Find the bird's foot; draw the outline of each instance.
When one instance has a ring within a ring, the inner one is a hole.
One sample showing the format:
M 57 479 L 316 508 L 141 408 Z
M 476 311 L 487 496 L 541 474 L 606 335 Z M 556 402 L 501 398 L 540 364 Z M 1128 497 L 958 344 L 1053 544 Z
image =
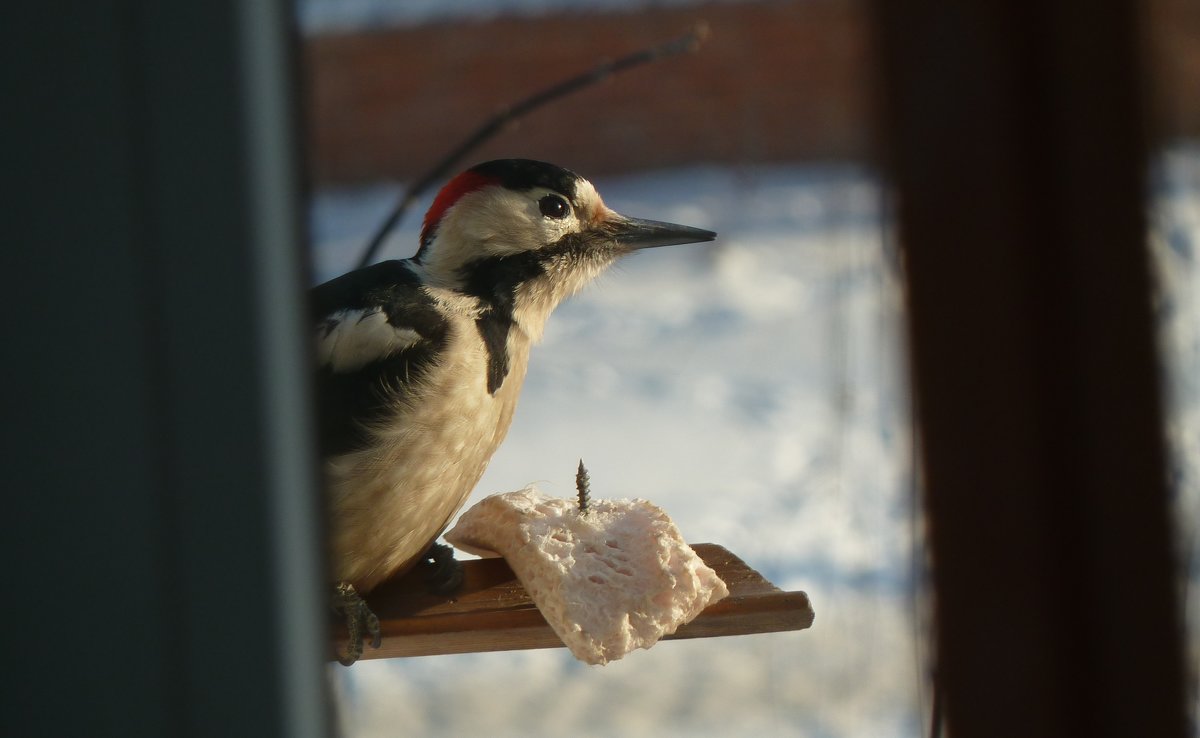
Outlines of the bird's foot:
M 333 596 L 333 609 L 343 616 L 347 629 L 349 638 L 345 653 L 339 654 L 338 661 L 345 666 L 353 665 L 363 654 L 364 634 L 370 634 L 372 647 L 378 649 L 381 644 L 381 631 L 378 617 L 370 610 L 365 601 L 349 582 L 340 582 L 335 585 Z
M 459 561 L 454 558 L 454 551 L 450 546 L 434 542 L 428 549 L 418 565 L 429 592 L 436 595 L 447 596 L 455 592 L 462 585 L 464 577 L 463 567 Z

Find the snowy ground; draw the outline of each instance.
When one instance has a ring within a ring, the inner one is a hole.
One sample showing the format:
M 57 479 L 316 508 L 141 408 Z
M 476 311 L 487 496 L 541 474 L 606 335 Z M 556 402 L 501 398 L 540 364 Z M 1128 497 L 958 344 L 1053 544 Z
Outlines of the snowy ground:
M 547 492 L 569 496 L 578 458 L 587 461 L 594 496 L 647 497 L 669 510 L 689 540 L 723 543 L 783 588 L 808 591 L 818 616 L 812 630 L 795 633 L 664 643 L 604 667 L 585 667 L 559 650 L 379 661 L 331 671 L 347 736 L 561 735 L 612 736 L 917 736 L 923 734 L 926 668 L 917 586 L 908 392 L 903 370 L 901 294 L 882 214 L 881 190 L 868 172 L 848 167 L 766 167 L 741 170 L 707 168 L 594 181 L 610 206 L 627 214 L 711 228 L 721 233 L 715 244 L 671 247 L 634 256 L 555 314 L 535 355 L 515 424 L 472 499 L 536 482 Z M 1165 334 L 1175 357 L 1173 436 L 1181 452 L 1177 482 L 1186 520 L 1200 512 L 1200 268 L 1200 150 L 1170 156 L 1156 177 L 1164 184 L 1154 243 L 1170 292 L 1163 302 Z M 348 270 L 397 190 L 383 187 L 321 194 L 313 209 L 319 279 Z M 386 256 L 409 256 L 415 247 L 416 210 Z
M 1186 625 L 1189 633 L 1188 661 L 1192 675 L 1190 691 L 1194 735 L 1200 736 L 1200 141 L 1178 147 L 1161 157 L 1152 177 L 1151 246 L 1161 291 L 1158 306 L 1163 351 L 1168 363 L 1166 375 L 1168 438 L 1172 453 L 1171 481 L 1176 497 L 1177 537 L 1185 579 L 1183 587 Z

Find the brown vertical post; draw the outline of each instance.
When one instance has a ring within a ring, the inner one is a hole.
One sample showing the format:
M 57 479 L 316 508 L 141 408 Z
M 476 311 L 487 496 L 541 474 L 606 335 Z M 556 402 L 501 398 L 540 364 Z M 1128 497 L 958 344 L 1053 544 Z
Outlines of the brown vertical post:
M 1145 162 L 1136 4 L 1130 0 L 1101 3 L 996 0 L 945 4 L 877 1 L 887 165 L 895 185 L 910 296 L 913 373 L 922 440 L 936 596 L 938 671 L 952 737 L 1185 736 L 1181 626 L 1174 588 L 1159 392 L 1143 219 Z

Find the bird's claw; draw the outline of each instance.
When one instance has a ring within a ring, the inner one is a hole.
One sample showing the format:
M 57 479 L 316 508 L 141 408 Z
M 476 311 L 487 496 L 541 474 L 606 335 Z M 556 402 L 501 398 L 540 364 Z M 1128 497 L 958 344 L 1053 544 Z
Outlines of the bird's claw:
M 448 596 L 460 588 L 463 582 L 464 574 L 461 563 L 455 559 L 453 550 L 450 546 L 434 542 L 423 557 L 420 564 L 422 576 L 430 593 L 443 596 Z
M 348 640 L 346 651 L 338 656 L 338 662 L 345 666 L 352 666 L 363 654 L 364 633 L 370 635 L 372 647 L 378 649 L 381 645 L 381 631 L 378 617 L 370 610 L 365 601 L 349 582 L 340 582 L 335 585 L 333 597 L 333 609 L 343 616 L 348 631 Z

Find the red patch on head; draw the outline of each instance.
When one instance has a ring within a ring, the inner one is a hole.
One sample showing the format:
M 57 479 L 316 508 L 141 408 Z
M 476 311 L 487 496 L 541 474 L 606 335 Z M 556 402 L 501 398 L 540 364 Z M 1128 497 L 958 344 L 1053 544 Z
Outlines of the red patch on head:
M 463 195 L 499 181 L 498 179 L 469 170 L 458 175 L 448 182 L 438 193 L 424 218 L 420 241 L 421 245 L 425 244 L 441 220 L 446 211 L 456 203 Z

